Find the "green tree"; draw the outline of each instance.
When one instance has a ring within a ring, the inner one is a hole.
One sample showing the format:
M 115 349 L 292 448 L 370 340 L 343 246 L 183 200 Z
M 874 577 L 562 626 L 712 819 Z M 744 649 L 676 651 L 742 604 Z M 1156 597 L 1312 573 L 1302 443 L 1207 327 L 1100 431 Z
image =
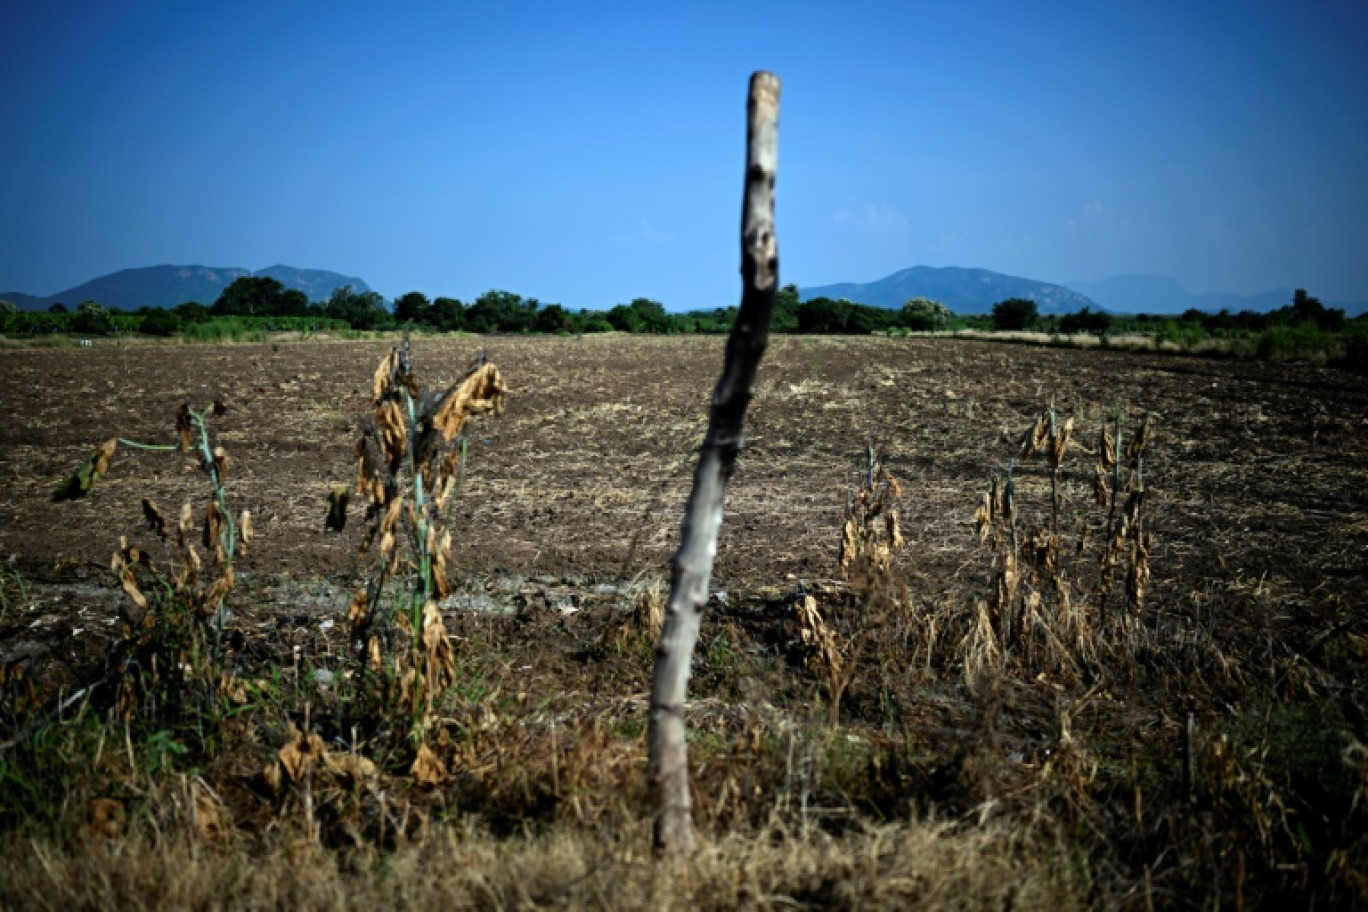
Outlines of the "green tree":
M 532 329 L 539 304 L 535 299 L 524 300 L 517 294 L 499 290 L 491 290 L 481 295 L 465 312 L 466 329 L 480 333 L 503 332 L 527 332 Z
M 586 310 L 582 309 L 576 319 L 577 331 L 584 333 L 599 333 L 613 331 L 614 327 L 603 312 Z
M 308 314 L 310 303 L 306 294 L 298 289 L 285 289 L 276 303 L 277 309 L 273 315 L 293 317 L 304 316 Z
M 782 287 L 776 294 L 770 330 L 775 333 L 792 333 L 798 331 L 799 327 L 797 313 L 800 302 L 799 289 L 794 283 Z
M 1024 330 L 1031 328 L 1039 318 L 1036 301 L 1022 298 L 1011 298 L 995 304 L 992 309 L 992 318 L 995 329 L 999 331 Z
M 211 319 L 210 310 L 200 303 L 191 301 L 183 303 L 172 309 L 182 325 L 193 323 L 197 324 L 206 322 Z
M 1325 307 L 1318 298 L 1310 295 L 1303 289 L 1295 289 L 1294 300 L 1291 309 L 1291 320 L 1292 324 L 1312 323 L 1325 332 L 1337 333 L 1343 330 L 1345 322 L 1345 314 L 1342 309 Z
M 143 334 L 164 337 L 168 337 L 180 330 L 180 320 L 173 311 L 159 308 L 154 308 L 144 315 L 139 325 L 138 331 Z
M 898 321 L 900 314 L 891 310 L 870 305 L 852 304 L 850 315 L 846 329 L 847 333 L 864 335 L 888 329 Z
M 915 331 L 931 331 L 945 328 L 953 318 L 953 313 L 943 304 L 924 297 L 915 297 L 904 303 L 900 316 L 900 325 Z
M 571 331 L 573 324 L 569 313 L 561 304 L 551 304 L 543 307 L 537 312 L 533 326 L 534 332 L 549 333 L 559 333 Z
M 394 305 L 394 318 L 399 324 L 412 323 L 425 324 L 429 323 L 431 304 L 428 299 L 422 292 L 412 291 L 395 300 Z
M 302 314 L 308 305 L 307 297 L 296 290 L 287 291 L 279 281 L 269 277 L 244 276 L 237 279 L 222 292 L 210 309 L 210 313 L 215 316 L 273 316 Z
M 0 299 L 0 315 L 11 315 L 19 313 L 20 309 L 18 305 L 8 300 Z
M 800 333 L 839 334 L 847 332 L 852 320 L 854 306 L 848 299 L 834 300 L 827 297 L 817 297 L 801 304 L 796 311 Z
M 1111 315 L 1101 311 L 1094 312 L 1086 305 L 1078 312 L 1065 315 L 1060 319 L 1058 329 L 1063 334 L 1088 333 L 1100 335 L 1105 333 L 1111 328 L 1113 321 Z
M 77 309 L 72 317 L 70 324 L 70 332 L 86 335 L 107 335 L 113 333 L 116 329 L 114 321 L 109 311 L 95 301 L 84 301 Z
M 672 320 L 661 303 L 645 298 L 637 298 L 627 305 L 617 305 L 608 312 L 607 318 L 614 328 L 620 331 L 638 333 L 668 333 L 672 327 Z
M 66 314 L 68 310 L 65 304 L 58 302 L 53 304 L 48 308 L 48 312 L 54 314 Z
M 447 297 L 439 297 L 433 300 L 427 314 L 430 325 L 441 331 L 448 332 L 459 331 L 465 329 L 465 317 L 466 307 L 460 300 Z
M 394 320 L 382 296 L 373 291 L 354 293 L 349 284 L 334 291 L 325 309 L 325 313 L 328 317 L 344 320 L 354 329 L 367 330 L 385 329 L 393 325 Z

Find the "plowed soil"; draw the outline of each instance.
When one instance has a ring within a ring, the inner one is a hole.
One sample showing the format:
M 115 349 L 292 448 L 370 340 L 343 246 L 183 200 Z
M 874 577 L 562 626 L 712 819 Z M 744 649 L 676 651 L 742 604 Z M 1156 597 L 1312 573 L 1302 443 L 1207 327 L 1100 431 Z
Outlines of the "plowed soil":
M 770 346 L 748 421 L 748 441 L 730 491 L 715 575 L 720 587 L 742 587 L 831 574 L 842 510 L 869 443 L 884 451 L 890 468 L 903 483 L 911 564 L 939 587 L 973 554 L 972 510 L 991 475 L 1005 466 L 1018 436 L 1045 404 L 1078 418 L 1080 451 L 1115 406 L 1134 420 L 1153 412 L 1160 422 L 1148 469 L 1157 518 L 1156 577 L 1181 591 L 1217 572 L 1307 589 L 1307 598 L 1328 599 L 1368 562 L 1368 381 L 1329 369 L 1015 346 L 951 339 L 779 338 Z M 230 496 L 253 513 L 257 540 L 242 569 L 258 578 L 326 576 L 356 571 L 361 522 L 338 534 L 323 531 L 326 491 L 354 480 L 353 445 L 375 365 L 393 343 L 374 341 L 5 351 L 0 361 L 0 557 L 34 582 L 107 581 L 106 563 L 123 535 L 138 537 L 144 496 L 171 513 L 186 499 L 201 500 L 204 481 L 187 457 L 120 448 L 107 475 L 84 500 L 53 505 L 51 491 L 102 441 L 116 435 L 151 443 L 175 442 L 174 417 L 183 402 L 201 408 L 219 399 L 231 410 L 213 424 L 230 457 Z M 721 356 L 721 338 L 613 336 L 581 338 L 421 338 L 415 341 L 415 370 L 433 385 L 455 378 L 480 348 L 501 367 L 512 388 L 507 414 L 474 429 L 455 562 L 461 572 L 616 578 L 666 572 Z M 1066 467 L 1079 491 L 1091 481 L 1091 462 L 1081 453 Z

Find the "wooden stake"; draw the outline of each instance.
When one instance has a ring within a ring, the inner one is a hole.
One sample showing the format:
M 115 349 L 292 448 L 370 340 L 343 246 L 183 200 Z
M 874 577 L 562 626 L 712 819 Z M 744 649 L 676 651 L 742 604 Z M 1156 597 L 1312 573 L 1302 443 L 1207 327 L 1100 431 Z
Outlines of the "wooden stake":
M 773 213 L 776 171 L 780 82 L 772 73 L 758 72 L 751 77 L 748 107 L 747 158 L 742 220 L 742 301 L 727 344 L 723 372 L 713 392 L 708 426 L 682 523 L 680 544 L 672 562 L 672 583 L 655 660 L 648 724 L 649 760 L 648 775 L 655 815 L 654 842 L 657 852 L 689 851 L 694 841 L 687 761 L 685 711 L 690 665 L 706 603 L 722 519 L 725 490 L 743 442 L 744 414 L 753 395 L 755 373 L 765 351 L 778 282 L 778 256 Z

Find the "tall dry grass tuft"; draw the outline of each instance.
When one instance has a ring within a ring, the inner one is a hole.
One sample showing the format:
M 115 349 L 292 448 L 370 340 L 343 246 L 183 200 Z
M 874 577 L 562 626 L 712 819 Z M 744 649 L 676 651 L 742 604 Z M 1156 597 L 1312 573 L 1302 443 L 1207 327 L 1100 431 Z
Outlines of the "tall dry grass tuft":
M 0 903 L 11 908 L 155 908 L 169 910 L 220 907 L 227 897 L 252 907 L 321 910 L 424 908 L 645 910 L 842 908 L 1066 910 L 1088 906 L 1089 874 L 1065 845 L 1041 844 L 996 825 L 981 827 L 935 822 L 873 825 L 842 839 L 817 830 L 801 836 L 779 827 L 721 835 L 699 834 L 696 852 L 659 861 L 640 851 L 650 838 L 643 824 L 588 840 L 575 833 L 523 834 L 503 840 L 455 823 L 421 843 L 378 856 L 348 857 L 307 845 L 262 856 L 247 846 L 216 848 L 136 836 L 92 841 L 69 848 L 38 840 L 6 839 L 0 846 Z

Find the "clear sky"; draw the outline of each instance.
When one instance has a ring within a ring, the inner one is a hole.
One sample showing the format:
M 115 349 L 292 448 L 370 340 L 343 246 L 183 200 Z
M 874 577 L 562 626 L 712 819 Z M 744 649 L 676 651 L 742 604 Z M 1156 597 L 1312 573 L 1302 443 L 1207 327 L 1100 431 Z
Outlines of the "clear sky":
M 1197 292 L 1304 287 L 1328 302 L 1368 299 L 1368 3 L 1097 0 L 1081 3 L 520 3 L 419 3 L 7 0 L 0 12 L 0 289 L 47 295 L 118 268 L 168 263 L 259 268 L 278 263 L 356 274 L 389 297 L 414 289 L 468 300 L 493 287 L 579 308 L 653 297 L 675 310 L 737 302 L 746 83 L 753 69 L 771 69 L 783 79 L 777 207 L 782 281 L 805 285 L 874 280 L 912 264 L 974 266 L 1054 282 L 1130 273 L 1170 274 Z

